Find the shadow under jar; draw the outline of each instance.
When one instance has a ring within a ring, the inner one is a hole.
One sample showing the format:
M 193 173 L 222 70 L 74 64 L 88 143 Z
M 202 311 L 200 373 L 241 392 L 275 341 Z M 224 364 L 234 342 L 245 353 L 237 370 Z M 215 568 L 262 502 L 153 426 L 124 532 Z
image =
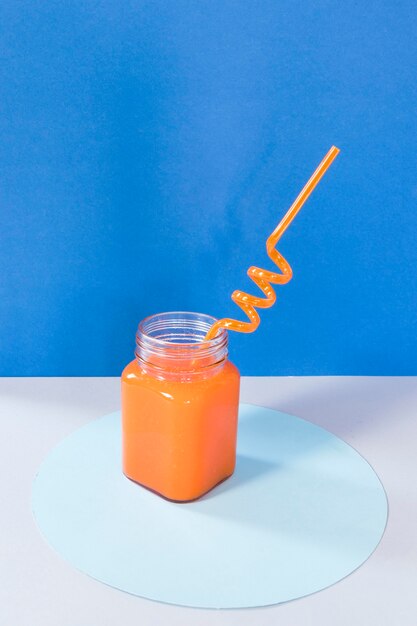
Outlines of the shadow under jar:
M 136 337 L 135 359 L 122 372 L 122 424 L 123 470 L 127 477 L 171 500 L 184 502 L 196 499 L 230 476 L 235 468 L 240 375 L 238 370 L 228 359 L 228 336 L 226 330 L 221 329 L 216 337 L 208 341 L 202 339 L 216 319 L 203 313 L 173 312 L 154 315 L 143 320 L 139 325 Z

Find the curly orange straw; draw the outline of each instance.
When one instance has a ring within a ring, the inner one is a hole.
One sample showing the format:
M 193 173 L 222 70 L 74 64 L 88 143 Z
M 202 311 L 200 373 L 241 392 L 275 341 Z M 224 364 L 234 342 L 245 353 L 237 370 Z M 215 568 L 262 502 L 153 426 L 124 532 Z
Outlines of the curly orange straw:
M 247 274 L 261 290 L 265 294 L 265 298 L 254 296 L 238 290 L 233 291 L 231 298 L 242 310 L 246 314 L 250 321 L 248 322 L 225 318 L 219 320 L 213 324 L 206 335 L 205 340 L 213 339 L 220 328 L 248 333 L 254 331 L 258 328 L 260 321 L 259 315 L 255 308 L 269 308 L 276 302 L 276 293 L 270 284 L 285 284 L 292 279 L 292 268 L 285 259 L 275 248 L 276 244 L 297 214 L 340 151 L 337 147 L 332 146 L 302 190 L 281 221 L 267 240 L 266 244 L 267 254 L 282 272 L 281 274 L 253 266 L 248 269 Z

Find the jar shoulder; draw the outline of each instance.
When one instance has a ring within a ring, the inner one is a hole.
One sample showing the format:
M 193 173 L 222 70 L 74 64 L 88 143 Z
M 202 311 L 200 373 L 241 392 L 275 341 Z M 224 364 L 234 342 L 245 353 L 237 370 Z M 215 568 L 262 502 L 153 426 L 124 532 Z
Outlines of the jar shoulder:
M 122 381 L 126 381 L 137 378 L 141 378 L 142 373 L 135 358 L 133 360 L 126 365 L 122 372 L 121 377 Z
M 124 382 L 128 382 L 133 383 L 142 381 L 145 378 L 150 378 L 139 366 L 135 358 L 127 364 L 123 371 L 121 375 L 121 380 Z M 240 373 L 238 369 L 232 362 L 228 360 L 221 371 L 217 376 L 226 376 L 230 378 L 240 378 Z
M 230 375 L 235 377 L 240 378 L 240 373 L 238 369 L 232 362 L 228 360 L 225 365 L 225 369 L 229 374 Z

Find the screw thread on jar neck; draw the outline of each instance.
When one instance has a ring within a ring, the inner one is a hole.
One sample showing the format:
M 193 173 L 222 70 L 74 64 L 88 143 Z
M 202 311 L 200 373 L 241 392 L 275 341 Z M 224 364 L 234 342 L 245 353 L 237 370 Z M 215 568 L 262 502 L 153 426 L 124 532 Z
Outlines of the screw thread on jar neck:
M 150 376 L 161 379 L 179 380 L 184 382 L 207 378 L 215 374 L 223 367 L 228 355 L 228 338 L 227 331 L 222 329 L 216 337 L 207 341 L 203 340 L 209 329 L 217 320 L 213 317 L 205 314 L 186 312 L 167 312 L 146 317 L 139 325 L 136 336 L 136 347 L 135 354 L 138 365 Z

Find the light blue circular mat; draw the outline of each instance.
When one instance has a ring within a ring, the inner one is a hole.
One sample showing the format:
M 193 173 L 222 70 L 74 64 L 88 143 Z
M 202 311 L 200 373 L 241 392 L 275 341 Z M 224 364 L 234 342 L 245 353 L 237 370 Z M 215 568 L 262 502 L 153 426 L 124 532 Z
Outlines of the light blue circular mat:
M 75 567 L 96 579 L 124 591 L 158 601 L 196 607 L 217 608 L 250 607 L 280 603 L 316 592 L 347 576 L 367 559 L 382 538 L 387 518 L 387 503 L 384 489 L 370 465 L 352 448 L 330 433 L 299 418 L 257 406 L 240 405 L 237 467 L 234 475 L 200 500 L 189 504 L 171 503 L 130 481 L 122 475 L 120 457 L 120 413 L 115 413 L 96 420 L 76 431 L 52 450 L 42 465 L 34 482 L 33 511 L 40 529 L 51 546 Z

